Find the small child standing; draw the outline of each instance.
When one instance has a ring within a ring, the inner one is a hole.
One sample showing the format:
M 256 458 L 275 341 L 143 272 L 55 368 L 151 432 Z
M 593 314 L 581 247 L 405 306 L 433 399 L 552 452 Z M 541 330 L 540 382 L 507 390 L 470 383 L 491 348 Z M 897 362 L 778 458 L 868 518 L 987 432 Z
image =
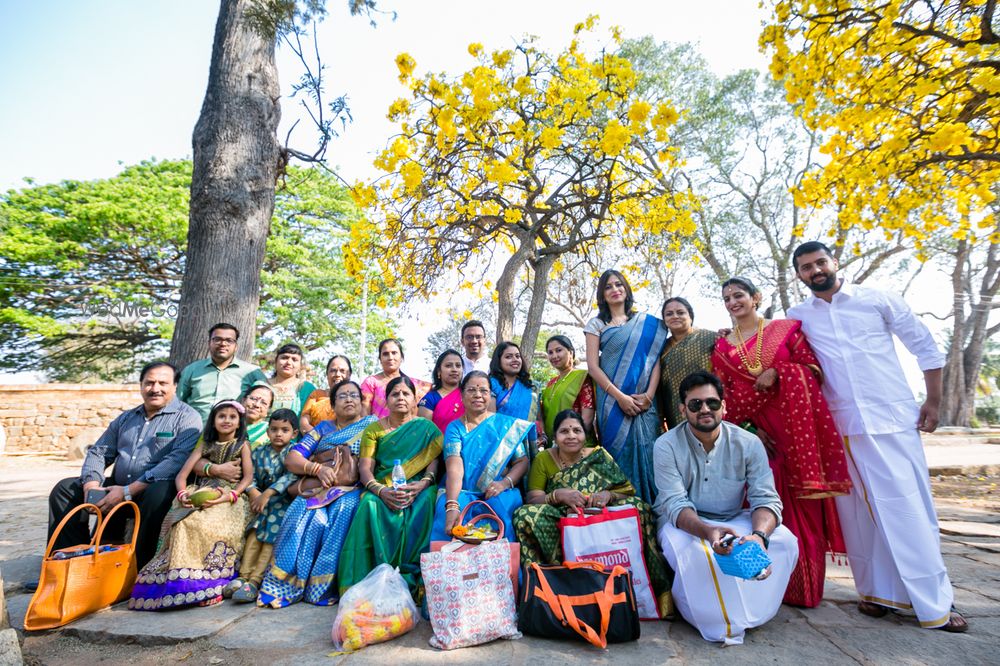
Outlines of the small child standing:
M 283 408 L 271 413 L 267 433 L 270 446 L 259 446 L 251 453 L 254 471 L 254 482 L 247 491 L 251 501 L 250 506 L 255 516 L 248 527 L 239 574 L 224 590 L 225 595 L 231 595 L 235 602 L 244 603 L 256 601 L 260 585 L 273 556 L 274 544 L 287 509 L 292 500 L 286 491 L 297 478 L 285 469 L 284 460 L 289 444 L 296 435 L 298 419 L 292 410 Z
M 233 578 L 243 545 L 245 528 L 250 518 L 249 503 L 242 493 L 254 479 L 250 448 L 246 436 L 245 407 L 236 401 L 227 400 L 216 403 L 209 414 L 202 437 L 197 443 L 175 479 L 177 499 L 165 518 L 161 529 L 159 551 L 139 573 L 128 604 L 133 610 L 157 610 L 194 605 L 208 606 L 221 602 L 224 587 Z M 188 486 L 188 478 L 203 455 L 210 465 L 240 461 L 241 477 L 231 482 L 217 478 L 201 477 L 195 486 Z

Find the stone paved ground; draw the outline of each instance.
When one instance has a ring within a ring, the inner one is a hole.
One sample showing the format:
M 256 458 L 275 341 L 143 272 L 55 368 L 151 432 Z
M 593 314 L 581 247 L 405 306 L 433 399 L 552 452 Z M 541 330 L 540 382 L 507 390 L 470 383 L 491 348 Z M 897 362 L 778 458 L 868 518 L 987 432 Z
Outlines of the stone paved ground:
M 584 663 L 713 664 L 722 659 L 743 663 L 902 664 L 1000 664 L 1000 532 L 1000 476 L 989 476 L 1000 446 L 986 446 L 980 452 L 963 451 L 963 469 L 974 474 L 934 477 L 934 488 L 941 521 L 943 551 L 956 592 L 956 603 L 969 619 L 973 629 L 963 636 L 919 629 L 912 617 L 891 614 L 879 620 L 858 614 L 849 569 L 833 565 L 829 568 L 824 604 L 810 611 L 786 607 L 766 626 L 748 633 L 745 646 L 726 649 L 706 642 L 684 621 L 643 623 L 641 640 L 600 651 L 585 645 L 528 638 L 444 653 L 429 648 L 430 624 L 422 623 L 406 637 L 347 656 L 331 657 L 330 629 L 337 608 L 317 608 L 302 604 L 278 611 L 226 604 L 219 607 L 150 614 L 112 608 L 53 632 L 22 634 L 26 664 L 238 664 L 305 665 L 336 663 L 358 664 L 463 663 L 469 662 L 571 664 Z M 0 459 L 0 562 L 13 627 L 20 628 L 29 598 L 22 583 L 36 577 L 45 538 L 46 505 L 44 499 L 55 480 L 75 474 L 79 465 L 38 458 Z M 927 452 L 932 465 L 956 465 L 957 450 Z

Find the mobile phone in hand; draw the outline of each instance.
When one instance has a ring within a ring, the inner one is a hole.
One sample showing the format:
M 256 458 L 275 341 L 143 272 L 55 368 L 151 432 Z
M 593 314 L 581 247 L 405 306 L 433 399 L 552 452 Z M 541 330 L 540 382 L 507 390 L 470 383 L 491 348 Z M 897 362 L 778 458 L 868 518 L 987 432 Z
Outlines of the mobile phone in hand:
M 734 534 L 730 534 L 720 539 L 720 545 L 723 547 L 728 547 L 734 545 L 740 537 Z
M 86 503 L 95 504 L 99 503 L 109 492 L 107 489 L 92 489 L 87 492 L 86 497 Z

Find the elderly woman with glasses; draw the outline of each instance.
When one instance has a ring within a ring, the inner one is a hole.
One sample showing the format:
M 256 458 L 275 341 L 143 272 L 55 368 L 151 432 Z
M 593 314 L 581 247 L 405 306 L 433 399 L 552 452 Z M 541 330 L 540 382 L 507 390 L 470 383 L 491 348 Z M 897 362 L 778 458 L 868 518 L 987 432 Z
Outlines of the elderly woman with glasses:
M 535 427 L 533 422 L 489 411 L 491 393 L 489 375 L 474 369 L 459 383 L 464 411 L 463 415 L 449 424 L 444 435 L 444 450 L 446 473 L 445 493 L 437 499 L 431 540 L 448 540 L 462 510 L 473 500 L 484 500 L 504 522 L 505 537 L 514 541 L 513 512 L 523 504 L 518 484 L 528 470 L 527 438 Z M 466 522 L 481 512 L 477 504 L 466 517 Z
M 291 472 L 304 478 L 315 477 L 323 484 L 319 492 L 311 501 L 312 505 L 321 504 L 318 508 L 311 508 L 310 498 L 299 495 L 288 509 L 275 544 L 274 561 L 262 583 L 258 599 L 260 604 L 280 608 L 301 600 L 318 605 L 332 605 L 338 601 L 336 576 L 341 548 L 358 506 L 362 490 L 358 488 L 343 488 L 343 494 L 334 490 L 334 470 L 308 460 L 313 456 L 342 445 L 348 445 L 353 456 L 359 455 L 362 432 L 377 419 L 373 416 L 363 416 L 361 387 L 353 381 L 345 380 L 336 384 L 330 391 L 335 419 L 321 422 L 288 451 L 284 465 Z M 289 491 L 294 494 L 299 485 L 293 484 Z

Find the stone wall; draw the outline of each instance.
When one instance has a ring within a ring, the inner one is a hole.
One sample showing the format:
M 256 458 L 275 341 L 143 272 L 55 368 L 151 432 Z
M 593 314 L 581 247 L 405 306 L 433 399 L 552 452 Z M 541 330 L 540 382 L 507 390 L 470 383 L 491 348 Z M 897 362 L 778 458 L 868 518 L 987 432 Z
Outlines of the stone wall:
M 40 384 L 36 385 L 0 385 L 0 423 L 4 431 L 0 438 L 0 452 L 33 452 L 50 453 L 65 452 L 71 457 L 78 457 L 79 453 L 70 450 L 92 444 L 114 418 L 127 408 L 137 406 L 141 401 L 138 384 Z

